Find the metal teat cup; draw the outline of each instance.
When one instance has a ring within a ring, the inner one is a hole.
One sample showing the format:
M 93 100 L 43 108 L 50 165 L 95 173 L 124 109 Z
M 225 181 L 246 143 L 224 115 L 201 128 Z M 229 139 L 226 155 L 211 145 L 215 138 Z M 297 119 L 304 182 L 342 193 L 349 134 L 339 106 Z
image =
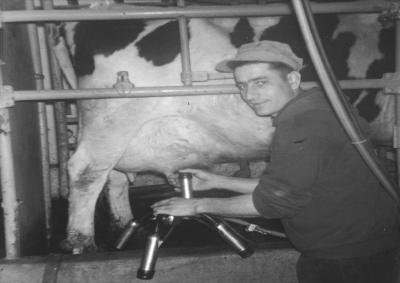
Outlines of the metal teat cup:
M 158 250 L 160 245 L 160 241 L 159 228 L 160 222 L 165 215 L 157 215 L 155 219 L 153 219 L 151 223 L 152 225 L 151 229 L 153 229 L 149 235 L 146 240 L 146 246 L 143 254 L 141 260 L 140 266 L 137 272 L 137 278 L 141 279 L 146 280 L 152 279 L 155 273 L 155 267 L 158 256 Z
M 116 243 L 116 249 L 120 250 L 121 249 L 123 248 L 130 238 L 138 229 L 140 225 L 139 222 L 135 221 L 136 220 L 131 220 L 121 235 L 118 239 Z
M 180 188 L 181 188 L 182 197 L 186 199 L 191 199 L 193 196 L 192 177 L 192 174 L 190 173 L 179 173 Z
M 159 243 L 160 239 L 157 233 L 153 233 L 147 237 L 146 246 L 145 251 L 142 257 L 140 266 L 137 272 L 137 278 L 145 280 L 149 280 L 152 279 L 155 273 L 155 267 L 158 255 Z
M 236 232 L 230 226 L 225 223 L 220 222 L 222 223 L 218 223 L 215 227 L 226 242 L 230 244 L 234 249 L 242 258 L 246 258 L 250 256 L 254 253 L 254 250 L 246 243 L 240 239 Z

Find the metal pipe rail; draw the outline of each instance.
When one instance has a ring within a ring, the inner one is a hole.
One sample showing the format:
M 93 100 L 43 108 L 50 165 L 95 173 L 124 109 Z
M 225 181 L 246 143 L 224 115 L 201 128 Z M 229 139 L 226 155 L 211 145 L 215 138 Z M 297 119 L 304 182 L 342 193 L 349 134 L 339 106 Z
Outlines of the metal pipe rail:
M 179 31 L 181 47 L 181 66 L 182 64 L 181 80 L 185 86 L 186 86 L 192 85 L 192 78 L 190 56 L 189 39 L 188 32 L 187 19 L 183 16 L 178 18 L 179 27 Z M 185 7 L 185 1 L 183 0 L 178 0 L 177 3 L 179 7 Z
M 49 168 L 50 162 L 48 136 L 48 126 L 46 116 L 46 108 L 45 103 L 38 103 L 38 115 L 40 139 L 40 151 L 42 169 L 43 191 L 44 195 L 45 213 L 46 237 L 48 243 L 50 243 L 51 237 L 51 221 L 50 217 L 51 213 L 51 180 Z M 43 74 L 44 68 L 46 67 L 41 57 L 41 52 L 45 51 L 40 49 L 45 46 L 45 42 L 44 38 L 40 37 L 37 25 L 35 24 L 27 24 L 33 67 L 35 74 Z M 46 85 L 44 80 L 38 79 L 35 81 L 36 89 L 45 89 Z M 34 10 L 34 0 L 25 0 L 25 5 L 27 10 Z
M 14 170 L 13 147 L 10 134 L 11 130 L 9 122 L 10 114 L 10 110 L 7 108 L 0 108 L 0 115 L 1 119 L 0 128 L 0 165 L 1 193 L 2 199 L 1 204 L 3 209 L 4 233 L 4 244 L 7 258 L 10 259 L 18 258 L 20 255 L 20 234 L 17 222 L 19 217 L 19 208 L 18 210 L 19 203 L 17 199 L 16 189 L 16 183 Z M 0 84 L 3 84 L 3 72 L 2 63 L 0 59 Z
M 24 22 L 70 21 L 109 20 L 148 19 L 164 19 L 184 17 L 191 18 L 214 17 L 256 16 L 278 16 L 292 14 L 292 9 L 289 3 L 275 3 L 277 4 L 257 5 L 223 6 L 196 6 L 174 7 L 163 8 L 155 7 L 137 7 L 123 6 L 123 8 L 106 10 L 94 9 L 77 10 L 73 9 L 69 10 L 42 10 L 28 11 L 22 10 L 4 11 L 0 11 L 0 27 L 1 23 Z M 323 13 L 378 13 L 389 8 L 392 2 L 375 0 L 377 1 L 335 2 L 337 3 L 312 3 L 312 12 L 316 14 Z
M 209 95 L 239 94 L 237 87 L 232 84 L 223 84 L 221 85 L 183 86 L 140 87 L 137 87 L 125 92 L 121 92 L 113 88 L 69 90 L 25 90 L 11 91 L 5 99 L 11 99 L 14 101 L 39 101 L 56 100 L 79 99 L 93 99 L 97 98 L 101 99 L 112 98 L 133 98 L 156 97 L 188 96 Z M 344 89 L 358 89 L 365 88 L 378 89 L 388 87 L 400 87 L 400 80 L 382 79 L 365 79 L 361 80 L 344 80 L 339 82 Z M 301 84 L 303 88 L 309 88 L 317 85 L 317 82 L 305 82 Z M 0 95 L 0 103 L 2 98 Z

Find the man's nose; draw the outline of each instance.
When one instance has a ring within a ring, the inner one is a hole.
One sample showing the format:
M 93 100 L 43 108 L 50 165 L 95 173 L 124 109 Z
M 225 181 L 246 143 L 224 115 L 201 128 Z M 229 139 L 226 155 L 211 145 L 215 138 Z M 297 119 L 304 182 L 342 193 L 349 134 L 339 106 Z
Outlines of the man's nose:
M 255 100 L 258 96 L 258 92 L 252 86 L 248 86 L 247 88 L 242 95 L 244 100 L 251 102 Z

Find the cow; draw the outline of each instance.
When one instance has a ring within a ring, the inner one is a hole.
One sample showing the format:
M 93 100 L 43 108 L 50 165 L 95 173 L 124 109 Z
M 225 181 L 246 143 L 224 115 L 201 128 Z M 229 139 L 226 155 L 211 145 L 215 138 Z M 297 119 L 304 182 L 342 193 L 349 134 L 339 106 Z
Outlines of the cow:
M 79 128 L 78 145 L 68 164 L 70 182 L 68 235 L 62 244 L 63 248 L 77 253 L 96 250 L 94 239 L 94 212 L 97 199 L 106 183 L 112 213 L 118 227 L 124 227 L 133 217 L 129 205 L 128 192 L 129 176 L 136 172 L 147 171 L 159 172 L 170 178 L 179 169 L 190 167 L 208 168 L 216 163 L 241 160 L 264 159 L 268 157 L 269 147 L 274 131 L 270 117 L 258 117 L 241 99 L 238 94 L 229 95 L 119 99 L 91 99 L 78 102 L 79 114 Z M 91 21 L 67 25 L 66 34 L 79 82 L 79 88 L 111 88 L 115 83 L 117 71 L 127 71 L 135 87 L 181 85 L 181 64 L 178 20 L 141 20 Z M 305 66 L 302 71 L 303 81 L 315 80 L 316 76 L 297 23 L 293 16 L 274 17 L 202 19 L 188 19 L 189 43 L 193 71 L 203 71 L 214 72 L 215 64 L 221 60 L 232 57 L 239 46 L 248 42 L 267 39 L 289 43 L 299 56 L 305 58 Z M 391 72 L 394 67 L 388 56 L 394 56 L 390 41 L 394 36 L 393 27 L 382 26 L 374 14 L 355 15 L 316 15 L 316 20 L 327 53 L 338 79 L 380 77 L 384 71 Z M 376 99 L 377 92 L 362 90 L 351 90 L 348 99 L 356 105 L 360 113 L 377 129 L 381 128 L 380 109 L 387 104 L 387 97 Z M 106 7 L 108 9 L 123 9 L 122 5 Z

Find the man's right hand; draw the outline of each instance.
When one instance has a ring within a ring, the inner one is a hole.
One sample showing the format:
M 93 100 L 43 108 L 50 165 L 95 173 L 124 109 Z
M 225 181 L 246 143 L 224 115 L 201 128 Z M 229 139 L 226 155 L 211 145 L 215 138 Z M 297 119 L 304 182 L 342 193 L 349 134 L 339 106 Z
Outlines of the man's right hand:
M 223 176 L 215 174 L 205 170 L 187 168 L 189 169 L 184 169 L 179 171 L 179 172 L 184 173 L 191 173 L 193 176 L 192 180 L 193 190 L 196 191 L 203 191 L 212 189 L 217 187 L 219 182 L 218 182 Z
M 203 191 L 213 189 L 213 188 L 224 189 L 240 193 L 247 194 L 252 193 L 259 182 L 259 178 L 243 178 L 231 177 L 215 174 L 205 170 L 188 168 L 188 169 L 179 170 L 179 172 L 186 173 L 191 173 L 193 176 L 192 180 L 193 190 L 196 191 Z M 168 176 L 169 183 L 174 186 L 179 188 L 178 174 L 175 174 Z

